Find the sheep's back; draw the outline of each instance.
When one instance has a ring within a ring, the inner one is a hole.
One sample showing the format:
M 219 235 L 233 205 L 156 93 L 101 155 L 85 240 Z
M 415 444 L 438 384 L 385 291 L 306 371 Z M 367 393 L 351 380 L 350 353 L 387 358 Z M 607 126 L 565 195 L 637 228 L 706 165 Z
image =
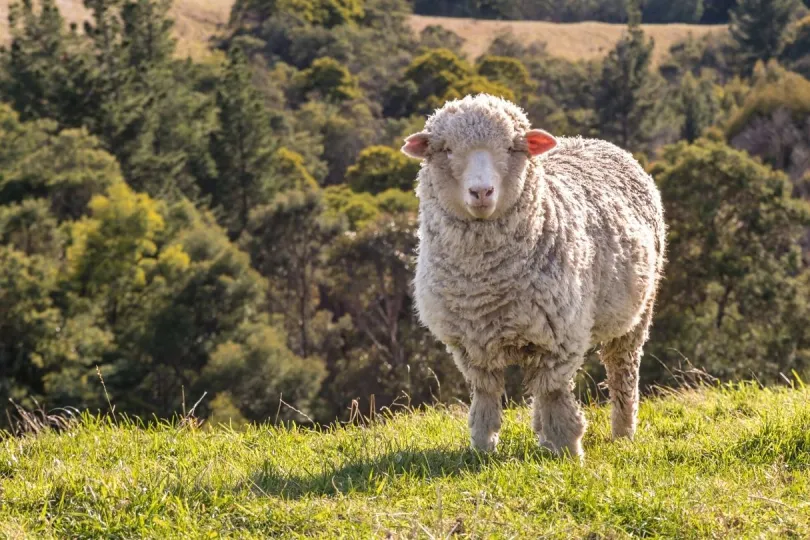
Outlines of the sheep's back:
M 606 141 L 577 138 L 563 138 L 555 151 L 544 160 L 544 167 L 551 194 L 579 201 L 584 207 L 583 223 L 567 223 L 567 227 L 585 227 L 592 254 L 589 273 L 594 297 L 594 326 L 592 330 L 595 341 L 617 337 L 636 325 L 654 298 L 664 262 L 665 230 L 660 194 L 652 178 L 629 153 Z
M 630 153 L 607 141 L 595 139 L 562 137 L 558 139 L 558 147 L 544 159 L 543 166 L 547 175 L 564 184 L 564 188 L 574 193 L 588 203 L 603 218 L 614 218 L 620 220 L 617 226 L 623 226 L 628 213 L 653 229 L 659 242 L 658 251 L 663 256 L 663 243 L 665 232 L 662 205 L 659 192 L 653 179 Z

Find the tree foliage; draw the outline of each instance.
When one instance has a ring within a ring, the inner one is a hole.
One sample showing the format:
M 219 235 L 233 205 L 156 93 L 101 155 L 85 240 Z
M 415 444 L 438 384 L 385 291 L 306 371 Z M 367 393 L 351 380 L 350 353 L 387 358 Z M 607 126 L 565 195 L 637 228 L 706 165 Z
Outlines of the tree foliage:
M 651 56 L 654 44 L 652 40 L 646 40 L 643 32 L 637 24 L 631 24 L 628 33 L 608 55 L 604 63 L 600 80 L 596 92 L 596 108 L 601 132 L 616 143 L 626 148 L 637 149 L 649 140 L 657 104 L 656 95 L 661 86 L 656 74 L 650 70 Z
M 785 32 L 800 3 L 796 0 L 740 0 L 731 13 L 730 30 L 731 34 L 738 44 L 742 52 L 745 66 L 751 70 L 757 61 L 767 61 L 780 55 L 784 46 Z
M 718 0 L 626 4 L 625 0 L 408 2 L 404 0 L 238 0 L 229 26 L 205 62 L 178 59 L 168 0 L 86 0 L 87 24 L 68 28 L 54 0 L 21 1 L 9 6 L 11 44 L 0 52 L 0 389 L 0 399 L 48 408 L 68 405 L 167 418 L 200 401 L 194 412 L 215 422 L 330 421 L 353 407 L 389 406 L 406 394 L 412 404 L 465 397 L 466 387 L 446 351 L 416 319 L 411 289 L 418 224 L 414 185 L 420 164 L 397 151 L 405 136 L 424 129 L 425 116 L 449 99 L 486 91 L 518 102 L 535 126 L 557 134 L 609 138 L 633 151 L 660 181 L 670 224 L 671 253 L 650 352 L 670 367 L 684 357 L 726 379 L 756 376 L 767 382 L 790 368 L 807 375 L 808 271 L 810 240 L 805 199 L 810 193 L 810 95 L 805 78 L 807 20 L 792 24 L 785 0 L 768 4 L 774 19 L 764 20 L 751 0 L 735 8 L 734 38 L 718 33 L 677 44 L 657 70 L 640 21 L 723 21 L 734 2 Z M 434 26 L 415 36 L 407 19 L 412 4 L 421 13 L 567 21 L 587 19 L 629 23 L 627 32 L 606 58 L 574 62 L 550 55 L 544 43 L 499 33 L 481 58 L 466 58 L 458 35 Z M 647 382 L 668 382 L 668 372 L 645 360 Z
M 803 322 L 808 315 L 808 268 L 803 264 L 798 242 L 810 222 L 810 206 L 805 202 L 791 198 L 791 185 L 786 176 L 719 142 L 702 139 L 691 145 L 682 143 L 666 148 L 663 161 L 652 170 L 661 187 L 669 228 L 669 265 L 663 287 L 652 343 L 659 358 L 677 362 L 670 351 L 677 351 L 696 365 L 707 368 L 719 376 L 748 372 L 764 379 L 772 379 L 793 369 L 804 370 L 810 360 L 806 329 Z

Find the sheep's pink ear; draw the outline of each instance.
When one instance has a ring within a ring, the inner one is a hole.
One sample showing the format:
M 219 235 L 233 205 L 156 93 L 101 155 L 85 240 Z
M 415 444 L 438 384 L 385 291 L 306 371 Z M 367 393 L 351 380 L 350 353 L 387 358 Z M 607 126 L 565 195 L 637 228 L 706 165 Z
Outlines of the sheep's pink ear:
M 405 144 L 401 149 L 402 152 L 410 157 L 418 159 L 424 159 L 428 150 L 429 136 L 425 131 L 408 136 L 405 140 Z
M 537 156 L 547 152 L 556 147 L 557 143 L 556 139 L 546 131 L 538 129 L 534 129 L 527 132 L 525 136 L 528 144 L 528 150 L 531 156 Z

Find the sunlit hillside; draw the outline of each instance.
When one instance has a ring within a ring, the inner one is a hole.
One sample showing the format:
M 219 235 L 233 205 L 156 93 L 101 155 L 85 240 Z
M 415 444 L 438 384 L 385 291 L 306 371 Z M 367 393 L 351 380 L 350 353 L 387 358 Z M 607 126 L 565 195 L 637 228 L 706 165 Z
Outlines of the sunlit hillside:
M 586 409 L 591 425 L 585 441 L 587 454 L 584 467 L 540 451 L 530 428 L 527 409 L 508 412 L 499 450 L 489 457 L 467 449 L 466 421 L 462 410 L 429 408 L 415 414 L 401 414 L 366 426 L 338 427 L 325 431 L 265 426 L 236 431 L 221 426 L 210 430 L 165 424 L 144 429 L 123 419 L 114 423 L 87 417 L 64 432 L 0 440 L 0 537 L 7 538 L 269 538 L 631 538 L 807 538 L 810 533 L 810 514 L 807 510 L 810 412 L 807 390 L 761 390 L 753 384 L 677 394 L 644 402 L 640 415 L 640 431 L 635 443 L 610 443 L 607 409 L 594 406 Z
M 470 58 L 474 58 L 482 54 L 499 33 L 508 32 L 527 42 L 541 41 L 545 42 L 551 54 L 571 60 L 596 58 L 606 55 L 626 29 L 625 25 L 594 22 L 566 23 L 555 23 L 539 21 L 499 21 L 441 17 L 414 16 L 411 19 L 411 25 L 417 33 L 427 26 L 438 24 L 456 33 L 465 39 L 464 50 Z M 726 32 L 726 25 L 715 26 L 680 24 L 650 24 L 643 26 L 646 34 L 655 40 L 654 64 L 658 64 L 666 55 L 672 45 L 687 38 L 691 34 L 696 37 L 711 33 Z
M 605 55 L 626 29 L 624 25 L 590 22 L 563 24 L 535 21 L 497 21 L 413 15 L 411 19 L 411 26 L 417 33 L 429 25 L 441 25 L 465 38 L 464 52 L 473 59 L 483 53 L 496 35 L 504 31 L 509 32 L 528 42 L 539 41 L 545 42 L 551 54 L 569 59 L 590 59 Z M 232 0 L 175 0 L 173 11 L 179 43 L 178 52 L 198 59 L 205 56 L 210 38 L 220 31 L 227 21 Z M 665 57 L 670 46 L 684 39 L 690 34 L 696 37 L 709 33 L 725 32 L 725 26 L 671 24 L 667 25 L 644 25 L 645 32 L 656 41 L 654 63 L 658 63 Z M 56 0 L 67 19 L 74 22 L 81 20 L 88 15 L 80 0 Z M 4 42 L 8 40 L 8 25 L 7 20 L 9 0 L 3 0 L 0 4 L 0 37 Z

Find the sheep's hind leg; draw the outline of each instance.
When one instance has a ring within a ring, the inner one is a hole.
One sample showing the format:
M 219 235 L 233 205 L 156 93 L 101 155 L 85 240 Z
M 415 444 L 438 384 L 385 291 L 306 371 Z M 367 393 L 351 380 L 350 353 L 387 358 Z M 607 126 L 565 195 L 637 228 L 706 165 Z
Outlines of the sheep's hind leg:
M 639 401 L 639 374 L 643 345 L 647 341 L 650 322 L 650 316 L 646 313 L 644 318 L 634 330 L 627 334 L 603 344 L 600 354 L 601 360 L 607 371 L 607 385 L 610 393 L 611 407 L 612 435 L 614 440 L 620 438 L 633 438 L 636 430 Z
M 470 429 L 471 441 L 473 448 L 482 451 L 490 452 L 495 450 L 497 443 L 502 421 L 502 413 L 501 400 L 504 390 L 504 377 L 503 370 L 491 371 L 486 371 L 478 369 L 467 369 L 465 375 L 472 389 L 472 401 L 469 413 L 468 424 Z

